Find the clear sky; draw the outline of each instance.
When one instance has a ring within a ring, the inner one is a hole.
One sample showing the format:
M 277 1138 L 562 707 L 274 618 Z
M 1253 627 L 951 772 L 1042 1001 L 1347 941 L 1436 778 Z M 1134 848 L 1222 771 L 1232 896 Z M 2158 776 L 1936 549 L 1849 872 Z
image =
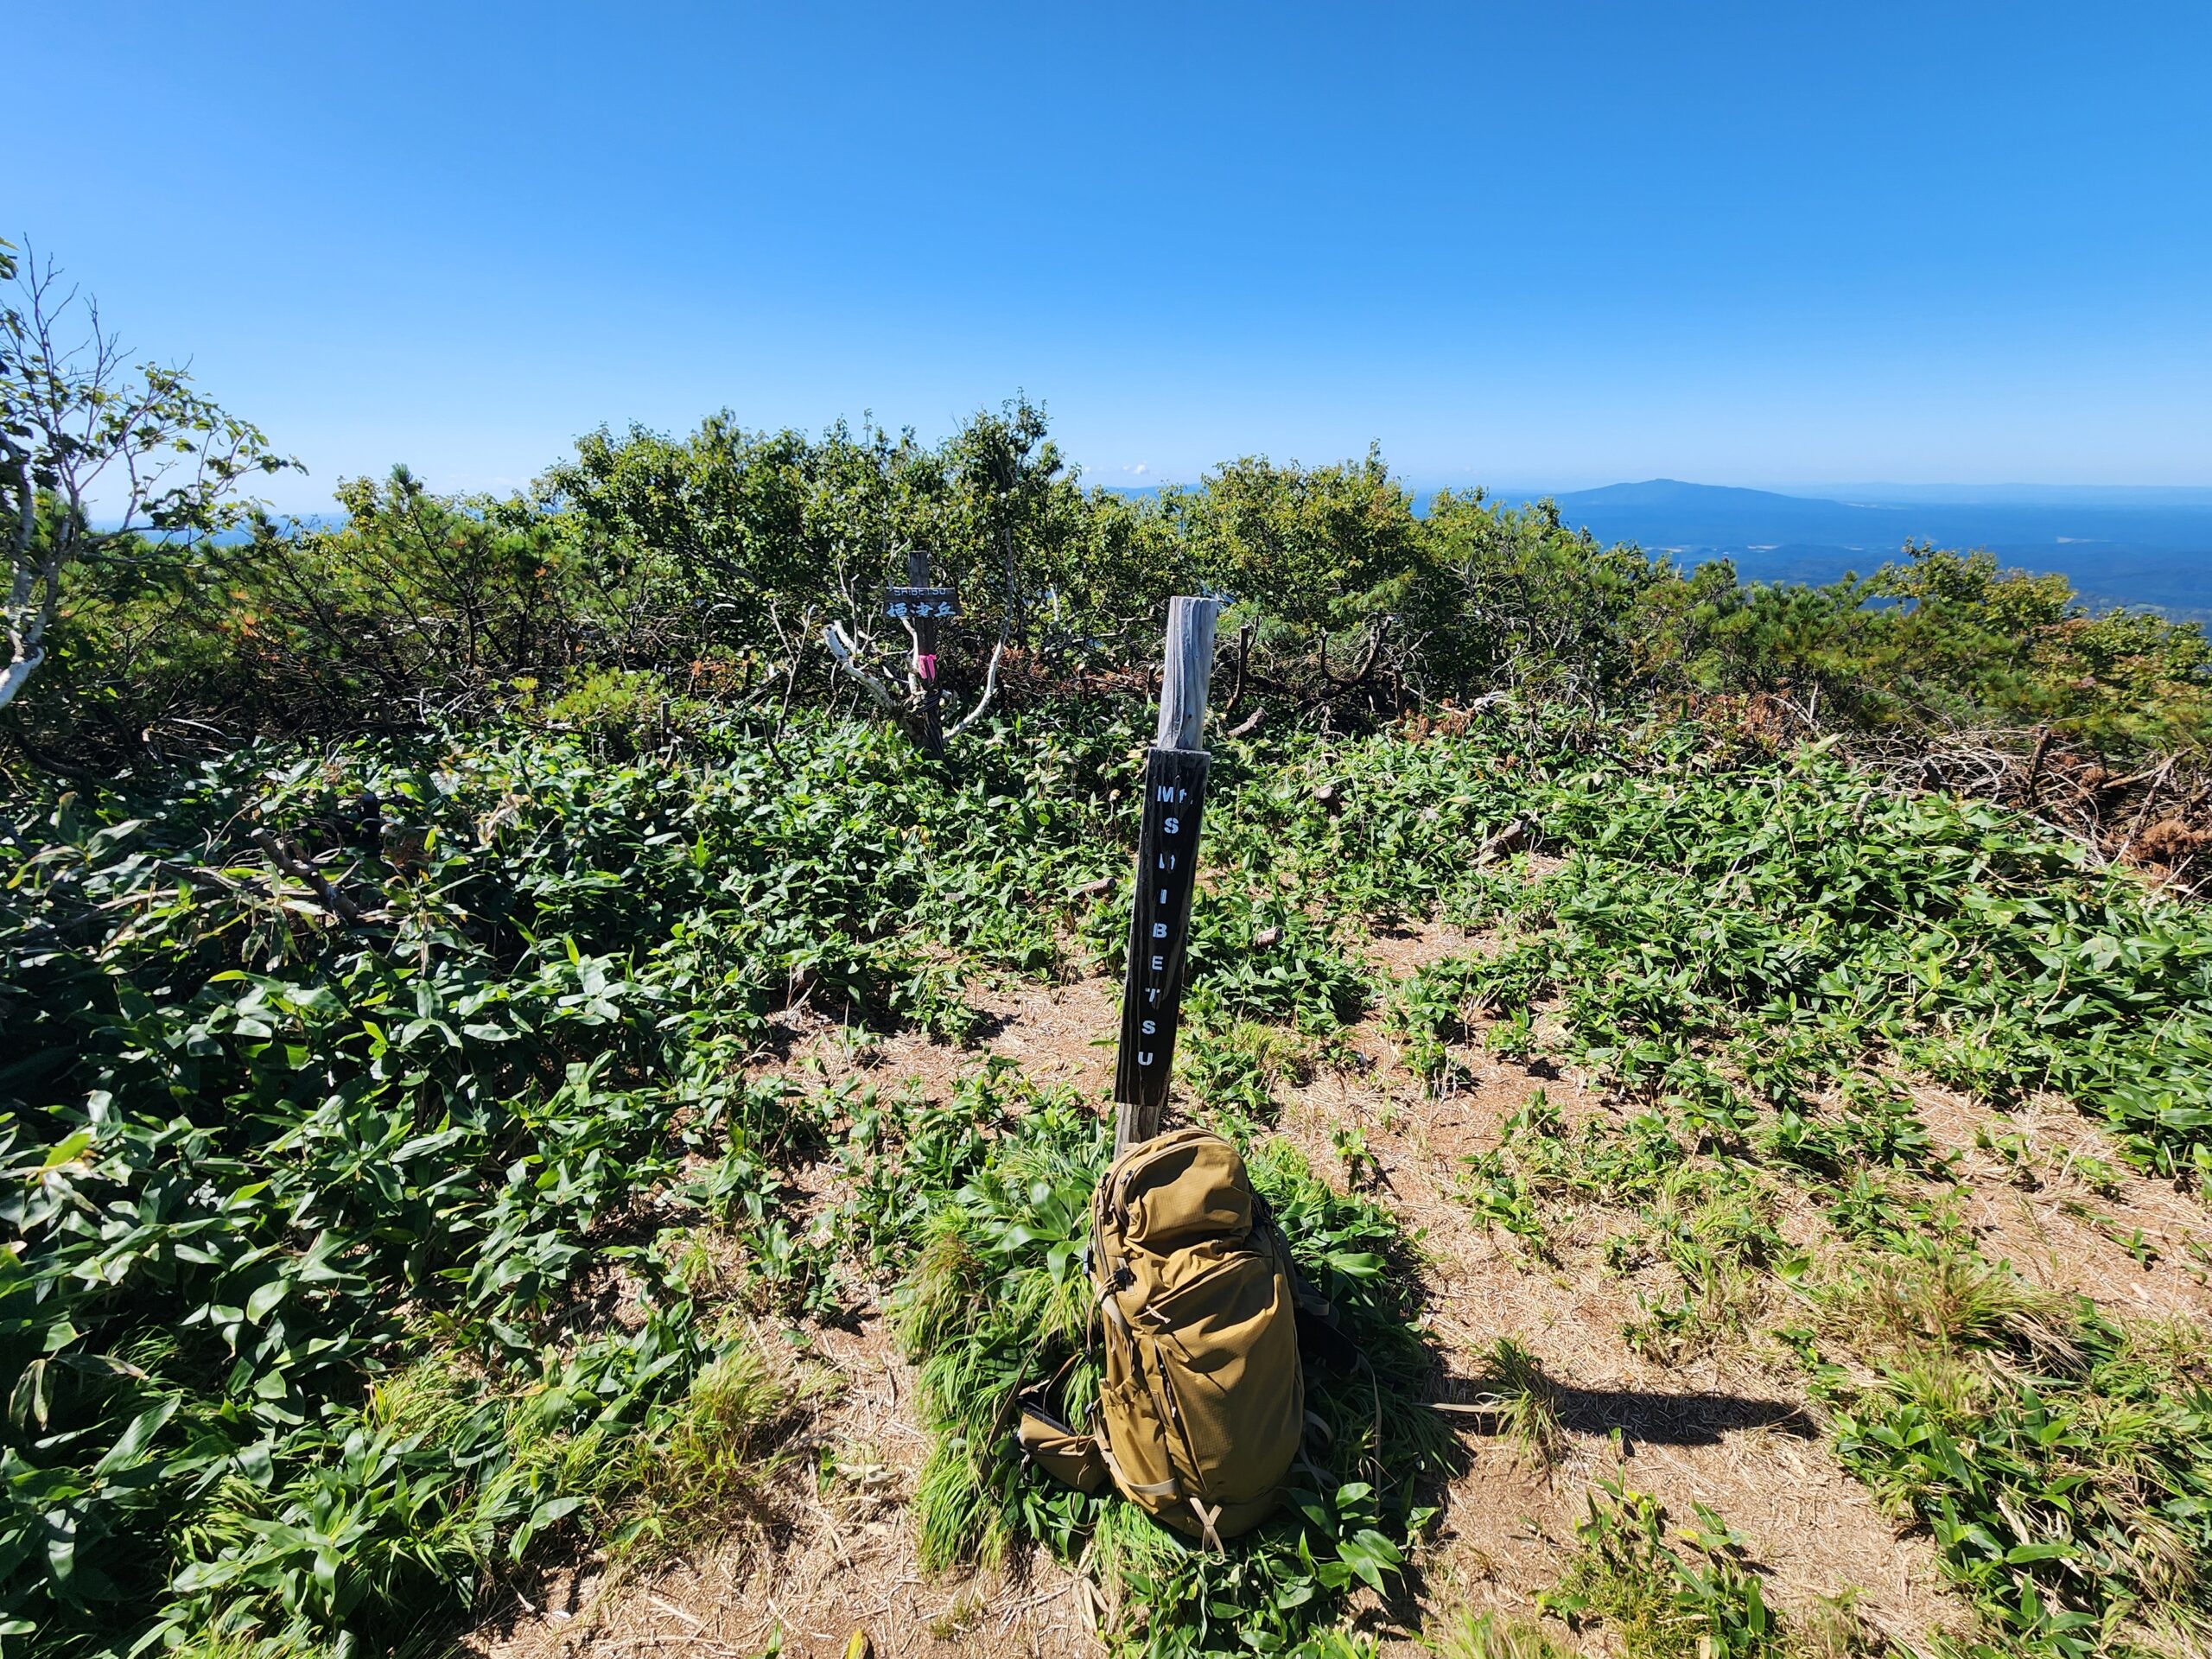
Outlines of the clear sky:
M 0 192 L 0 232 L 57 255 L 144 353 L 190 358 L 200 381 L 310 466 L 281 505 L 310 510 L 337 477 L 406 461 L 441 488 L 518 485 L 601 423 L 679 429 L 725 405 L 748 425 L 812 427 L 864 411 L 931 438 L 1021 389 L 1046 404 L 1063 445 L 1095 483 L 1185 479 L 1230 454 L 1336 460 L 1375 441 L 1412 481 L 1571 486 L 1660 475 L 1736 484 L 1856 479 L 2212 485 L 2212 4 L 1742 4 L 1195 5 L 244 3 L 18 0 L 7 29 L 12 162 Z

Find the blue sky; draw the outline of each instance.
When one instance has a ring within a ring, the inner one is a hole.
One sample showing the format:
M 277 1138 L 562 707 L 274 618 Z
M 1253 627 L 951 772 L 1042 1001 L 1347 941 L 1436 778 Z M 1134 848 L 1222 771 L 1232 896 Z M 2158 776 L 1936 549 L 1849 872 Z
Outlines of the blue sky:
M 191 359 L 200 380 L 309 464 L 282 505 L 312 509 L 337 477 L 406 461 L 442 488 L 518 485 L 600 423 L 681 428 L 725 405 L 749 425 L 811 427 L 866 410 L 931 437 L 1020 389 L 1046 403 L 1063 445 L 1095 483 L 1179 480 L 1237 453 L 1327 461 L 1376 441 L 1409 480 L 1567 487 L 1656 474 L 1755 486 L 1838 479 L 2212 485 L 2212 6 L 1632 4 L 1239 6 L 127 4 L 34 0 L 9 31 L 16 148 L 0 232 L 54 253 L 144 353 Z

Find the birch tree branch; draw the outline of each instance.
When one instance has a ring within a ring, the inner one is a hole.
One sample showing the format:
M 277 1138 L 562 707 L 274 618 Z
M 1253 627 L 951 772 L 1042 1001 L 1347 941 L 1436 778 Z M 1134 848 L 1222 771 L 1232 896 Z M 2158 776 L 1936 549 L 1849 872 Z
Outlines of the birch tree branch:
M 823 640 L 837 668 L 861 684 L 882 709 L 904 720 L 908 710 L 880 677 L 867 669 L 859 659 L 857 647 L 842 625 L 832 621 L 823 630 Z
M 995 695 L 996 677 L 1001 655 L 1006 647 L 1006 640 L 1001 639 L 995 646 L 988 666 L 986 683 L 981 697 L 974 709 L 950 728 L 948 735 L 958 735 L 985 712 Z

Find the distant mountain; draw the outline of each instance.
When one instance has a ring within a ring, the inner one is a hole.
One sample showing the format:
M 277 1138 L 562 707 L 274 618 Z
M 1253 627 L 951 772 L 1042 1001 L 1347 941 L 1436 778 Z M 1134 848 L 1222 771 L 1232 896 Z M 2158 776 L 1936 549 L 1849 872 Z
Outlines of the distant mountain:
M 2153 606 L 2180 615 L 2212 618 L 2212 494 L 2187 491 L 2102 492 L 1984 499 L 1911 501 L 1839 500 L 1659 479 L 1555 495 L 1563 519 L 1607 542 L 1630 541 L 1689 565 L 1725 556 L 1747 580 L 1830 581 L 1851 571 L 1867 575 L 1914 539 L 1955 548 L 1988 548 L 2009 565 L 2063 573 L 2091 602 Z

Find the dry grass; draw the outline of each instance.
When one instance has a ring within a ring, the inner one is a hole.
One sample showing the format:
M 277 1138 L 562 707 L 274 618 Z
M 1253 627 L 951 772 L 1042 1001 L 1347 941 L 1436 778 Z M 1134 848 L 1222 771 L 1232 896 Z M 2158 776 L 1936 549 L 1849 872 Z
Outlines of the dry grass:
M 1457 1091 L 1433 1098 L 1406 1069 L 1378 1018 L 1343 1032 L 1322 1051 L 1270 1027 L 1240 1033 L 1281 1103 L 1280 1128 L 1315 1164 L 1382 1198 L 1418 1236 L 1428 1323 L 1446 1357 L 1445 1396 L 1479 1408 L 1469 1472 L 1435 1495 L 1444 1512 L 1421 1564 L 1425 1600 L 1467 1609 L 1426 1638 L 1451 1659 L 1580 1659 L 1586 1648 L 1531 1614 L 1575 1549 L 1572 1532 L 1596 1480 L 1627 1476 L 1679 1515 L 1704 1502 L 1740 1529 L 1789 1633 L 1789 1659 L 1842 1659 L 1974 1626 L 1923 1535 L 1899 1533 L 1810 1432 L 1818 1412 L 1800 1372 L 1777 1360 L 1770 1330 L 1810 1310 L 1821 1338 L 1891 1368 L 1897 1387 L 1948 1413 L 1974 1410 L 2000 1370 L 2064 1373 L 2082 1362 L 2069 1333 L 2079 1287 L 2024 1261 L 2006 1268 L 1961 1251 L 1923 1261 L 1822 1243 L 1821 1216 L 1789 1189 L 1717 1197 L 1689 1183 L 1656 1199 L 1648 1265 L 1622 1273 L 1605 1260 L 1627 1216 L 1593 1195 L 1562 1197 L 1547 1223 L 1553 1264 L 1531 1263 L 1484 1235 L 1455 1193 L 1464 1156 L 1497 1146 L 1507 1120 L 1542 1087 L 1569 1124 L 1619 1122 L 1622 1110 L 1558 1071 L 1462 1047 Z M 817 1404 L 808 1459 L 776 1471 L 781 1509 L 746 1548 L 708 1541 L 569 1621 L 527 1620 L 496 1650 L 631 1653 L 655 1630 L 750 1655 L 780 1630 L 786 1654 L 837 1654 L 855 1627 L 868 1628 L 880 1651 L 1070 1654 L 1096 1650 L 1078 1580 L 1042 1561 L 948 1582 L 917 1573 L 911 1497 L 919 1461 L 910 1375 L 888 1351 L 871 1306 L 855 1335 L 831 1341 L 843 1393 Z M 1109 1079 L 1113 986 L 1098 981 L 976 995 L 991 1015 L 982 1047 L 1103 1099 Z M 902 1035 L 847 1055 L 826 1028 L 806 1052 L 832 1077 L 861 1065 L 884 1088 L 908 1080 L 938 1098 L 975 1054 Z M 2203 1331 L 2188 1315 L 2196 1287 L 2173 1272 L 2172 1310 L 2128 1328 L 2148 1363 L 2202 1369 Z M 2120 1202 L 2090 1141 L 2037 1154 L 2041 1179 L 2107 1207 Z M 1744 1240 L 1763 1229 L 1815 1254 L 1820 1265 L 1803 1297 L 1787 1295 Z M 1954 1193 L 1961 1211 L 2018 1202 L 2013 1160 L 1972 1146 L 1962 1154 L 1985 1160 Z M 2201 1569 L 2152 1518 L 2137 1533 L 2146 1579 L 2175 1585 Z M 1447 953 L 1446 936 L 1409 931 L 1375 954 L 1398 973 Z M 1672 1339 L 1630 1339 L 1667 1285 L 1690 1299 Z M 2120 1245 L 2083 1227 L 2113 1285 L 2143 1276 Z M 2164 1237 L 2186 1235 L 2186 1200 L 2174 1214 L 2154 1211 Z M 711 1490 L 718 1461 L 701 1443 L 696 1469 Z M 744 1389 L 732 1378 L 731 1422 L 745 1419 Z M 1385 1652 L 1423 1651 L 1402 1634 L 1386 1637 Z M 2124 1449 L 2128 1424 L 2115 1418 L 2106 1439 Z M 2186 1635 L 2160 1636 L 2168 1650 L 2189 1653 Z M 1898 1176 L 1899 1191 L 1943 1192 Z M 2126 1482 L 2124 1460 L 2098 1478 Z
M 1584 1659 L 1584 1649 L 1556 1637 L 1550 1629 L 1531 1619 L 1487 1613 L 1461 1614 L 1429 1637 L 1439 1659 Z
M 813 1421 L 842 1388 L 835 1371 L 805 1363 L 755 1338 L 727 1351 L 693 1380 L 664 1446 L 638 1472 L 628 1561 L 642 1567 L 674 1557 L 703 1541 L 765 1526 L 775 1516 L 781 1467 L 810 1448 L 797 1439 L 801 1425 Z
M 1051 1562 L 1027 1562 L 1020 1572 L 931 1580 L 917 1570 L 912 1497 L 926 1446 L 912 1418 L 914 1377 L 873 1317 L 857 1331 L 815 1332 L 806 1363 L 835 1379 L 795 1446 L 805 1454 L 784 1460 L 773 1473 L 771 1509 L 757 1519 L 616 1576 L 585 1573 L 571 1592 L 564 1586 L 498 1611 L 466 1644 L 480 1659 L 752 1659 L 778 1641 L 788 1659 L 837 1659 L 855 1630 L 867 1630 L 879 1655 L 976 1654 L 985 1659 L 1071 1659 L 1096 1652 L 1080 1584 Z M 940 1643 L 930 1626 L 958 1611 L 963 1629 L 956 1643 Z
M 1943 1363 L 1969 1353 L 2005 1357 L 2040 1370 L 2071 1375 L 2081 1370 L 2083 1357 L 2071 1333 L 2081 1305 L 2076 1299 L 2032 1286 L 2007 1266 L 1956 1253 L 1932 1258 L 1861 1255 L 1827 1287 L 1821 1318 L 1827 1332 L 1862 1355 L 1892 1357 L 1910 1364 Z
M 1559 1391 L 1530 1351 L 1511 1337 L 1500 1337 L 1487 1352 L 1477 1396 L 1494 1410 L 1498 1431 L 1520 1447 L 1540 1467 L 1548 1471 L 1559 1458 L 1564 1438 Z

